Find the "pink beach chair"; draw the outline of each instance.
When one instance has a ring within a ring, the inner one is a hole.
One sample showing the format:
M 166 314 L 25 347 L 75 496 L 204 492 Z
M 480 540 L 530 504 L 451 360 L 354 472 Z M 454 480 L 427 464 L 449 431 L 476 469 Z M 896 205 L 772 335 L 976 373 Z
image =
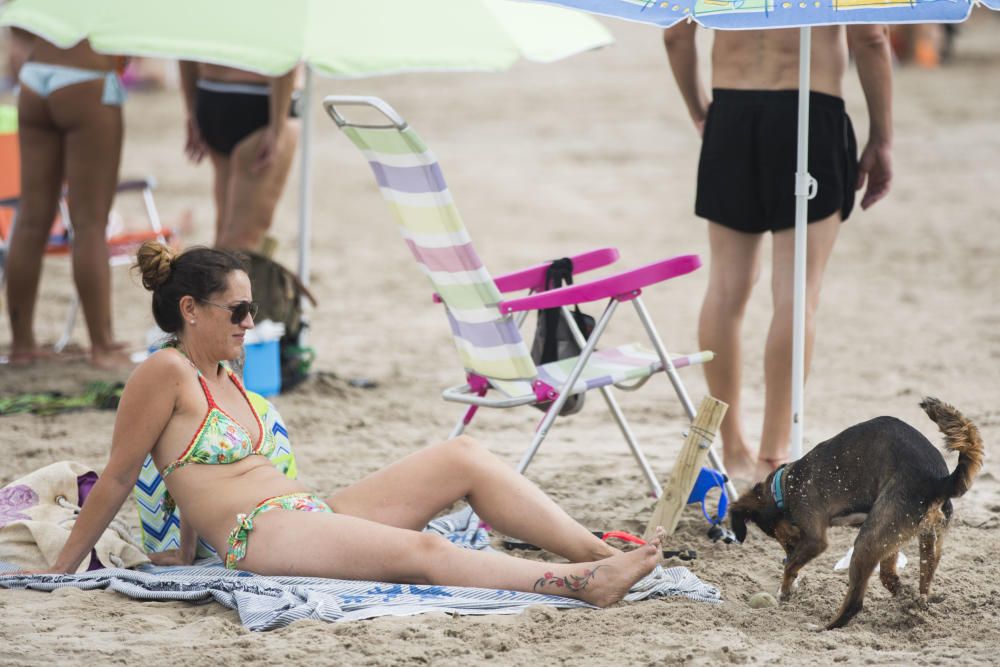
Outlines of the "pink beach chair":
M 661 496 L 662 488 L 619 407 L 611 388 L 635 389 L 661 370 L 667 375 L 690 420 L 696 412 L 676 369 L 712 360 L 712 351 L 674 357 L 668 354 L 640 297 L 643 288 L 692 272 L 701 265 L 697 255 L 678 256 L 597 280 L 544 291 L 548 262 L 493 279 L 477 255 L 433 154 L 396 111 L 376 97 L 329 96 L 323 101 L 327 113 L 367 159 L 381 191 L 395 215 L 405 241 L 435 291 L 435 301 L 443 304 L 465 373 L 465 383 L 443 390 L 443 399 L 468 405 L 450 435 L 455 438 L 469 425 L 479 407 L 502 408 L 549 404 L 528 448 L 517 465 L 518 472 L 525 471 L 569 396 L 592 390 L 600 391 L 655 496 Z M 582 350 L 578 356 L 536 366 L 518 328 L 530 311 L 558 307 Z M 599 341 L 620 304 L 631 303 L 647 333 L 652 349 L 637 343 L 598 349 Z M 594 301 L 607 302 L 588 340 L 584 339 L 568 307 Z M 616 262 L 619 252 L 610 247 L 572 257 L 574 274 L 585 272 Z M 372 116 L 371 108 L 380 113 L 378 122 L 351 122 L 344 115 L 348 107 L 368 107 L 350 114 Z M 710 451 L 710 463 L 723 473 L 721 461 Z M 526 291 L 528 295 L 511 298 L 504 295 Z

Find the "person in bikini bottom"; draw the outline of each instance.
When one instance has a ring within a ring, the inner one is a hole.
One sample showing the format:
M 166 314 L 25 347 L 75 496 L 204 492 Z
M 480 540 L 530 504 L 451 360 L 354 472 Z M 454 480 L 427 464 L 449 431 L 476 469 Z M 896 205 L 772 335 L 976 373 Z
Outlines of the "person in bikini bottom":
M 146 456 L 150 454 L 181 514 L 180 550 L 154 556 L 158 564 L 192 563 L 199 535 L 225 557 L 226 566 L 260 574 L 479 587 L 562 595 L 605 607 L 620 600 L 638 580 L 650 573 L 659 560 L 662 530 L 647 544 L 626 553 L 613 548 L 576 522 L 538 488 L 478 443 L 465 436 L 420 449 L 323 499 L 279 472 L 265 455 L 275 445 L 226 360 L 238 356 L 256 311 L 248 277 L 241 259 L 231 252 L 205 248 L 189 249 L 178 255 L 159 243 L 146 243 L 137 252 L 143 285 L 153 292 L 153 315 L 160 328 L 175 337 L 172 345 L 153 354 L 136 368 L 122 392 L 108 464 L 96 483 L 51 571 L 76 571 L 133 487 Z M 499 553 L 465 549 L 421 530 L 434 516 L 460 499 L 467 499 L 475 512 L 498 531 L 562 556 L 571 562 L 539 562 Z
M 27 61 L 19 70 L 18 124 L 21 192 L 18 216 L 11 235 L 6 270 L 6 285 L 12 336 L 10 362 L 24 365 L 51 354 L 36 343 L 33 327 L 44 250 L 57 213 L 64 184 L 73 234 L 71 249 L 73 277 L 80 299 L 90 341 L 90 361 L 99 368 L 131 367 L 125 348 L 113 338 L 111 288 L 106 231 L 110 209 L 116 191 L 123 134 L 122 104 L 125 96 L 118 72 L 124 60 L 94 52 L 86 39 L 69 49 L 61 49 L 39 38 L 32 39 Z

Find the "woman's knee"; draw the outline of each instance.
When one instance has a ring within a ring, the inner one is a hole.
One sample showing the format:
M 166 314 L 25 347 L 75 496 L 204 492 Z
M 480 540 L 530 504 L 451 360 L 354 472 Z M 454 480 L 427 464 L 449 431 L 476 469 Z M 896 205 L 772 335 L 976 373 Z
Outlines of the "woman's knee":
M 401 572 L 401 574 L 424 585 L 438 582 L 438 577 L 434 575 L 436 568 L 444 564 L 449 551 L 457 548 L 445 538 L 435 534 L 419 532 L 414 534 L 411 540 L 413 544 L 407 545 L 407 553 L 410 565 L 406 569 L 410 572 Z
M 478 460 L 487 449 L 475 439 L 467 435 L 460 435 L 443 443 L 443 446 L 458 457 L 474 460 Z

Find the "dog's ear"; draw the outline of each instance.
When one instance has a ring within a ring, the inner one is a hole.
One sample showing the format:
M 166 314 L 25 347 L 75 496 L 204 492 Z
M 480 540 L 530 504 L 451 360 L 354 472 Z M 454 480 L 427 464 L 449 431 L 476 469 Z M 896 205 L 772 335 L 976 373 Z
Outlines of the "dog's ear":
M 730 511 L 731 519 L 731 528 L 738 542 L 742 543 L 745 542 L 747 532 L 746 521 L 748 517 L 746 512 L 734 509 Z
M 762 496 L 763 488 L 761 484 L 757 484 L 748 492 L 744 494 L 730 507 L 731 529 L 739 542 L 744 542 L 747 534 L 746 521 L 756 522 L 760 512 L 765 506 Z

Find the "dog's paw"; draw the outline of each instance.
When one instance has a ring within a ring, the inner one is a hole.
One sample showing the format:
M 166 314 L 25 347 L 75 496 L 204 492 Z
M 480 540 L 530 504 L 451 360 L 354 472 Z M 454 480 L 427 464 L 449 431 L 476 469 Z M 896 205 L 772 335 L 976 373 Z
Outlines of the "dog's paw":
M 780 602 L 786 602 L 790 600 L 794 592 L 798 589 L 800 576 L 799 578 L 798 576 L 786 587 L 784 583 L 780 586 L 776 593 L 776 596 Z

